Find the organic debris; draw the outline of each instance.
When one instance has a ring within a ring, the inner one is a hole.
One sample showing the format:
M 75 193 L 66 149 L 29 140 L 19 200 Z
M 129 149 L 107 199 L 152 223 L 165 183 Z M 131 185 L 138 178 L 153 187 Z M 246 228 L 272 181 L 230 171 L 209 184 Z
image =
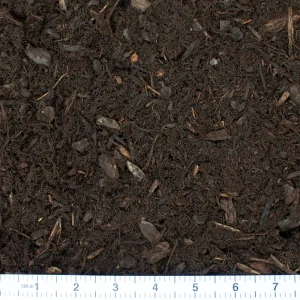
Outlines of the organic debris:
M 26 49 L 25 50 L 25 54 L 33 61 L 37 64 L 42 65 L 49 67 L 50 67 L 51 61 L 51 56 L 49 52 L 41 48 L 35 48 L 31 46 L 30 48 Z
M 261 28 L 261 32 L 268 32 L 273 33 L 278 32 L 284 29 L 287 25 L 288 21 L 288 17 L 281 17 L 283 18 L 272 19 Z M 293 15 L 292 20 L 293 18 L 293 22 L 296 22 L 300 20 L 300 15 Z
M 290 97 L 292 102 L 297 105 L 300 105 L 300 86 L 299 84 L 295 84 L 290 87 Z
M 299 1 L 278 1 L 222 0 L 218 1 L 130 0 L 26 0 L 22 1 L 2 0 L 0 7 L 1 38 L 0 62 L 0 274 L 48 272 L 75 274 L 199 274 L 284 273 L 268 256 L 273 255 L 292 271 L 299 272 L 300 205 L 299 192 L 300 96 Z M 139 227 L 141 220 L 152 223 L 146 227 L 144 236 Z M 270 20 L 275 21 L 264 32 L 261 27 Z
M 131 6 L 136 9 L 142 12 L 143 12 L 148 9 L 151 5 L 151 2 L 147 0 L 131 0 Z
M 77 141 L 73 143 L 72 144 L 72 148 L 81 153 L 83 153 L 88 147 L 90 143 L 89 142 L 87 138 L 83 138 L 82 140 Z
M 221 201 L 220 199 L 220 204 L 221 208 L 225 211 L 225 218 L 226 222 L 228 225 L 232 225 L 236 224 L 236 211 L 233 204 L 232 199 L 222 199 Z
M 96 122 L 97 125 L 100 125 L 111 129 L 120 130 L 120 127 L 118 123 L 113 119 L 101 116 L 98 116 Z
M 285 204 L 288 205 L 292 204 L 295 201 L 299 201 L 299 188 L 295 188 L 292 186 L 288 184 L 286 184 L 282 187 L 284 188 Z
M 41 122 L 50 123 L 55 119 L 55 112 L 53 107 L 51 106 L 46 106 L 37 111 L 37 117 Z
M 116 164 L 114 158 L 111 157 L 104 154 L 101 154 L 99 158 L 99 163 L 100 167 L 104 170 L 108 177 L 112 178 L 113 179 L 118 179 L 119 177 L 119 172 Z
M 95 258 L 101 253 L 103 252 L 104 248 L 99 248 L 99 249 L 93 252 L 87 256 L 87 260 L 91 260 Z
M 149 240 L 149 242 L 153 245 L 157 244 L 160 239 L 161 239 L 162 235 L 163 234 L 159 232 L 152 223 L 145 221 L 141 221 L 141 224 L 140 222 L 139 227 L 141 231 L 145 238 Z
M 131 157 L 130 153 L 124 146 L 120 145 L 118 146 L 119 148 L 120 153 L 126 158 L 129 159 L 131 159 Z
M 300 226 L 300 216 L 296 217 L 290 216 L 285 219 L 278 222 L 278 225 L 280 229 L 282 232 L 291 230 L 296 228 Z
M 256 270 L 261 274 L 267 275 L 272 273 L 271 272 L 271 271 L 269 267 L 263 262 L 251 262 L 250 265 L 251 268 Z
M 66 11 L 67 9 L 67 7 L 66 0 L 59 0 L 59 6 L 61 10 Z
M 237 267 L 246 274 L 256 275 L 260 275 L 260 272 L 259 272 L 244 264 L 238 263 L 237 262 Z
M 221 129 L 216 131 L 210 132 L 207 134 L 205 139 L 211 141 L 222 141 L 226 140 L 231 139 L 231 136 L 229 136 L 226 129 Z
M 126 164 L 129 170 L 138 181 L 139 182 L 143 181 L 146 177 L 146 176 L 142 170 L 136 165 L 129 161 L 126 161 Z
M 287 92 L 284 92 L 278 101 L 277 100 L 276 106 L 279 107 L 285 103 L 288 99 L 290 96 L 290 92 L 286 91 Z
M 160 261 L 169 255 L 171 251 L 170 248 L 170 246 L 168 242 L 165 241 L 158 244 L 152 249 L 146 252 L 146 254 L 147 260 L 149 264 L 154 264 Z
M 294 172 L 293 172 L 287 175 L 286 179 L 289 180 L 300 176 L 300 171 L 296 171 Z
M 51 267 L 47 268 L 46 273 L 49 274 L 61 274 L 62 272 L 62 270 L 60 268 L 56 267 L 52 266 L 54 267 Z

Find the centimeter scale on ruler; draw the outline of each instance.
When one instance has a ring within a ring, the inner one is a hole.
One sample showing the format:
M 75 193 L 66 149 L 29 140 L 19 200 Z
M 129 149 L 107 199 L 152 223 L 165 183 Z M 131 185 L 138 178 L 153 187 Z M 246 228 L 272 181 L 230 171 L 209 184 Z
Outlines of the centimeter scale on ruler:
M 0 276 L 0 300 L 13 299 L 68 299 L 72 298 L 95 299 L 180 299 L 237 299 L 300 299 L 300 275 L 257 275 L 223 276 L 219 275 L 213 276 L 107 276 L 77 275 L 36 275 L 14 274 L 4 274 Z

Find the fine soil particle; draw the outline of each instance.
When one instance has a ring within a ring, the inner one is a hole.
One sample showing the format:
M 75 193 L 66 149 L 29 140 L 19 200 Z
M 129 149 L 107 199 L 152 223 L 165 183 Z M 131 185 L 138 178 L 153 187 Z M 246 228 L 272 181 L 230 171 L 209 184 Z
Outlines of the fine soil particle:
M 299 272 L 300 220 L 299 190 L 300 186 L 300 90 L 299 86 L 300 72 L 300 3 L 294 0 L 278 1 L 241 0 L 237 1 L 126 1 L 69 1 L 61 8 L 62 1 L 45 0 L 41 1 L 5 0 L 0 3 L 0 96 L 0 272 L 15 273 L 110 274 L 195 274 L 290 273 Z M 289 6 L 294 10 L 294 41 L 289 43 L 287 17 Z

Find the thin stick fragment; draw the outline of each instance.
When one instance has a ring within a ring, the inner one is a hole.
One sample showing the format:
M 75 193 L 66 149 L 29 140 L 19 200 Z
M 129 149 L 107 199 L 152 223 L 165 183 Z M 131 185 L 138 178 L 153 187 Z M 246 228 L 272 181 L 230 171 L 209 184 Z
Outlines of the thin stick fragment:
M 145 165 L 144 169 L 148 167 L 150 164 L 152 157 L 154 149 L 155 144 L 159 136 L 159 134 L 157 134 L 154 139 L 150 150 L 149 153 L 148 160 L 146 164 Z
M 260 262 L 268 264 L 273 264 L 275 263 L 269 260 L 258 258 L 254 257 L 250 257 L 250 261 L 259 262 Z
M 99 13 L 99 14 L 103 13 L 109 4 L 109 2 L 107 2 L 104 6 Z
M 157 188 L 159 184 L 159 182 L 156 178 L 150 187 L 149 190 L 149 195 L 152 195 Z
M 9 229 L 12 231 L 13 231 L 22 236 L 29 240 L 30 242 L 34 243 L 30 237 L 23 233 L 15 229 L 11 228 Z
M 290 92 L 286 91 L 285 91 L 277 102 L 276 105 L 276 107 L 280 107 L 282 105 L 287 101 L 290 96 Z
M 259 72 L 261 79 L 264 89 L 264 90 L 268 89 L 266 87 L 266 83 L 262 68 L 260 61 L 258 65 L 259 67 Z
M 261 273 L 253 269 L 246 265 L 239 263 L 237 263 L 237 267 L 242 271 L 247 274 L 258 275 L 262 274 Z
M 270 257 L 274 262 L 277 267 L 283 271 L 288 274 L 293 275 L 297 274 L 297 273 L 293 271 L 288 267 L 286 266 L 282 263 L 274 256 L 271 253 Z
M 1 9 L 0 14 L 0 20 L 3 19 L 5 19 L 20 27 L 22 26 L 22 23 L 18 22 L 18 21 L 11 17 L 10 16 L 8 9 L 4 8 L 6 9 Z
M 199 165 L 195 165 L 194 169 L 193 170 L 193 177 L 196 177 L 200 170 L 200 169 Z
M 55 89 L 61 80 L 67 75 L 68 75 L 68 73 L 64 73 L 64 74 L 60 76 L 60 77 L 54 85 L 52 89 Z
M 72 226 L 75 226 L 75 219 L 74 212 L 72 212 L 71 217 L 71 222 Z
M 120 1 L 121 0 L 116 0 L 116 1 L 112 8 L 108 14 L 106 20 L 109 21 L 118 4 Z
M 174 253 L 176 248 L 177 248 L 178 244 L 178 240 L 176 240 L 174 246 L 170 255 L 166 266 L 164 274 L 165 272 L 165 275 L 168 271 L 169 265 L 172 257 Z
M 56 222 L 50 235 L 47 243 L 45 247 L 45 249 L 48 249 L 56 234 L 61 232 L 61 218 L 59 217 Z
M 293 54 L 294 36 L 294 29 L 293 12 L 292 7 L 289 7 L 288 10 L 288 33 L 289 51 L 289 55 L 292 56 Z
M 287 17 L 283 17 L 283 18 L 272 19 L 261 28 L 262 30 L 262 32 L 278 32 L 284 29 L 286 26 L 288 22 L 288 18 Z M 298 22 L 300 19 L 300 15 L 293 15 L 293 22 Z
M 154 93 L 160 96 L 161 94 L 149 85 L 147 83 L 146 88 L 150 90 Z
M 262 38 L 260 34 L 250 25 L 247 26 L 248 28 L 256 38 L 260 41 L 262 40 Z
M 14 193 L 10 192 L 9 196 L 8 199 L 9 197 L 9 201 L 11 208 L 13 205 L 13 194 Z
M 62 75 L 60 77 L 54 85 L 52 89 L 55 89 L 61 80 L 67 75 L 69 74 L 67 72 Z M 48 92 L 44 94 L 37 99 L 37 101 L 41 100 L 49 94 L 49 90 Z
M 238 233 L 242 233 L 243 232 L 239 230 L 230 226 L 222 224 L 217 222 L 213 222 L 217 227 L 227 230 Z

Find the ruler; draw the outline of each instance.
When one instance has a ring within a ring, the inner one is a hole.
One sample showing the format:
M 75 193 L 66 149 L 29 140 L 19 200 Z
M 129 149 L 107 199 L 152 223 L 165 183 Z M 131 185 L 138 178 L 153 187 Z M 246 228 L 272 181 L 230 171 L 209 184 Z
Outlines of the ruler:
M 40 275 L 4 274 L 0 276 L 0 300 L 19 299 L 60 299 L 60 300 L 77 298 L 86 299 L 187 299 L 271 299 L 273 300 L 300 299 L 300 275 L 266 275 L 218 276 L 101 276 L 79 275 Z

